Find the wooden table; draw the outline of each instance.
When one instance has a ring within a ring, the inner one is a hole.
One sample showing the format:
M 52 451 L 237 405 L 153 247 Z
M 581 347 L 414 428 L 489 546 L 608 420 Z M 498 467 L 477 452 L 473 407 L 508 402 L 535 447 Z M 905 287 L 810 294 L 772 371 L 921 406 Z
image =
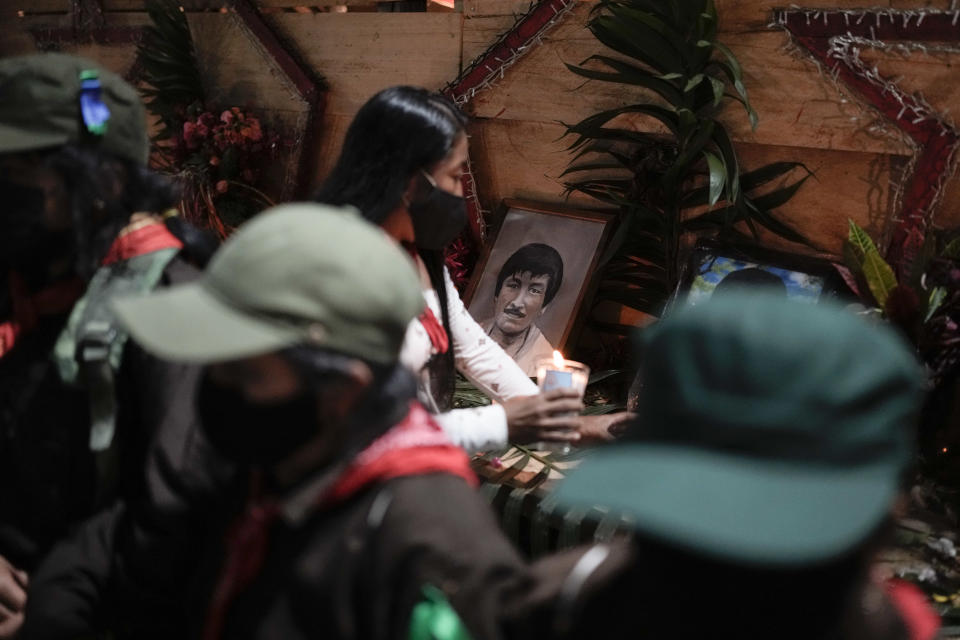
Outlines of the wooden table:
M 480 490 L 490 502 L 498 516 L 504 531 L 520 550 L 532 558 L 558 550 L 593 541 L 607 541 L 615 537 L 628 536 L 632 530 L 632 522 L 628 517 L 598 505 L 588 508 L 565 508 L 557 504 L 552 492 L 557 483 L 585 457 L 590 455 L 590 449 L 576 450 L 569 454 L 532 450 L 521 447 L 512 447 L 504 451 L 487 453 L 473 457 L 472 466 L 482 482 Z

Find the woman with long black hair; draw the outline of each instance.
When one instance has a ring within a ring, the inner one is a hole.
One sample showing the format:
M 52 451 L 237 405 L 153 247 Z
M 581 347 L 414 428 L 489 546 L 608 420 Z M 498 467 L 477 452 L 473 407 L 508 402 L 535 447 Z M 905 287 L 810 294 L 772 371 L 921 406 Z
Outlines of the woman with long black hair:
M 499 346 L 491 340 L 466 310 L 443 264 L 443 250 L 464 228 L 467 220 L 461 180 L 469 158 L 465 116 L 445 97 L 418 87 L 396 86 L 377 93 L 359 110 L 347 133 L 339 160 L 315 198 L 321 203 L 356 206 L 365 218 L 381 226 L 390 236 L 409 251 L 420 270 L 427 307 L 423 315 L 410 326 L 401 359 L 420 376 L 420 399 L 430 409 L 450 436 L 469 452 L 503 445 L 507 442 L 556 441 L 578 441 L 586 419 L 577 415 L 582 406 L 576 393 L 562 389 L 540 395 L 536 386 Z M 479 408 L 451 410 L 456 369 L 499 404 Z M 601 417 L 605 426 L 611 418 Z

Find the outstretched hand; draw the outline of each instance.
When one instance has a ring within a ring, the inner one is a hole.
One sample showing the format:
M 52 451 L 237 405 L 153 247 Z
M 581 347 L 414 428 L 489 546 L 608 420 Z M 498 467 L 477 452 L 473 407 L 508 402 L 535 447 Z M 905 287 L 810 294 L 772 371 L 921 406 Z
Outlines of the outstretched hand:
M 620 412 L 609 414 L 599 415 L 581 416 L 579 429 L 582 444 L 597 444 L 614 440 L 624 432 L 636 415 L 630 412 Z

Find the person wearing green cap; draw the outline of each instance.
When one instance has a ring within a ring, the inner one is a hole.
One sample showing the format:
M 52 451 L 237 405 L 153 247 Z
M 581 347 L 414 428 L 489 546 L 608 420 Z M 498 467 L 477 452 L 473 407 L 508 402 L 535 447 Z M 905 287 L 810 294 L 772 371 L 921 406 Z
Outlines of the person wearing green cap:
M 476 483 L 467 458 L 417 401 L 414 375 L 398 360 L 407 327 L 425 305 L 411 260 L 387 235 L 351 210 L 294 203 L 266 211 L 241 227 L 222 247 L 198 282 L 115 302 L 115 310 L 136 341 L 160 357 L 204 365 L 195 400 L 201 421 L 192 436 L 175 438 L 181 451 L 155 472 L 150 504 L 132 505 L 90 522 L 77 539 L 57 548 L 33 582 L 24 638 L 78 637 L 94 631 L 92 606 L 105 604 L 114 616 L 114 632 L 142 637 L 263 638 L 339 637 L 346 638 L 499 638 L 499 602 L 525 586 L 525 565 L 499 530 L 491 510 L 473 488 Z M 93 568 L 65 575 L 62 568 L 89 561 L 103 540 L 112 540 L 108 570 Z M 68 612 L 56 601 L 91 576 L 101 576 Z M 152 587 L 174 567 L 193 575 L 168 579 L 166 594 Z M 147 608 L 162 602 L 160 614 Z
M 584 631 L 612 637 L 642 629 L 647 638 L 890 638 L 933 639 L 939 622 L 918 590 L 903 582 L 877 583 L 871 577 L 872 559 L 885 540 L 913 455 L 914 425 L 923 397 L 924 374 L 907 345 L 888 327 L 872 325 L 832 304 L 804 305 L 771 293 L 728 292 L 696 307 L 683 309 L 643 333 L 639 417 L 619 442 L 591 456 L 559 486 L 554 498 L 567 508 L 601 505 L 629 517 L 637 533 L 632 543 L 597 546 L 542 563 L 535 571 L 540 576 L 539 617 L 525 610 L 519 620 L 560 637 L 584 637 Z
M 0 638 L 4 633 L 3 616 L 17 605 L 11 598 L 9 563 L 28 572 L 70 526 L 122 493 L 135 492 L 145 443 L 184 374 L 181 368 L 173 369 L 126 345 L 126 335 L 117 325 L 106 303 L 118 292 L 144 290 L 194 276 L 182 224 L 175 235 L 157 215 L 177 202 L 169 182 L 145 168 L 149 147 L 144 109 L 135 88 L 89 60 L 63 54 L 39 54 L 0 59 L 0 276 L 0 554 L 9 562 L 0 562 Z

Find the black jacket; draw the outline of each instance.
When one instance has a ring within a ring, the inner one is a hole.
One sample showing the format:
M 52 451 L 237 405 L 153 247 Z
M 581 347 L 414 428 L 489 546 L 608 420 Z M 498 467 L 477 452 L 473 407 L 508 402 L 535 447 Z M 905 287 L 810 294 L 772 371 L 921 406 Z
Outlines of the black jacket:
M 170 413 L 179 413 L 182 419 L 194 409 L 177 401 L 188 367 L 156 360 L 131 343 L 126 346 L 115 389 L 117 400 L 116 433 L 119 462 L 117 485 L 113 491 L 104 491 L 97 468 L 97 462 L 89 447 L 90 425 L 90 400 L 86 390 L 63 383 L 51 358 L 53 347 L 66 322 L 66 316 L 45 318 L 35 330 L 25 335 L 0 361 L 0 553 L 18 567 L 30 572 L 55 541 L 67 535 L 73 526 L 118 496 L 134 496 L 141 490 L 142 467 L 147 444 L 160 421 Z M 159 287 L 196 278 L 196 269 L 177 257 L 167 266 Z
M 268 552 L 257 578 L 232 600 L 223 626 L 225 638 L 406 638 L 411 610 L 422 598 L 426 584 L 443 590 L 475 639 L 501 637 L 500 611 L 529 586 L 525 564 L 501 532 L 487 503 L 459 476 L 437 473 L 393 479 L 373 485 L 332 508 L 314 510 L 296 524 L 280 518 L 270 527 Z M 207 616 L 210 597 L 225 558 L 225 534 L 245 504 L 247 473 L 222 459 L 208 444 L 197 424 L 164 423 L 148 460 L 146 498 L 119 507 L 88 522 L 75 537 L 57 546 L 31 582 L 23 638 L 75 638 L 108 628 L 118 637 L 154 638 L 197 637 Z

